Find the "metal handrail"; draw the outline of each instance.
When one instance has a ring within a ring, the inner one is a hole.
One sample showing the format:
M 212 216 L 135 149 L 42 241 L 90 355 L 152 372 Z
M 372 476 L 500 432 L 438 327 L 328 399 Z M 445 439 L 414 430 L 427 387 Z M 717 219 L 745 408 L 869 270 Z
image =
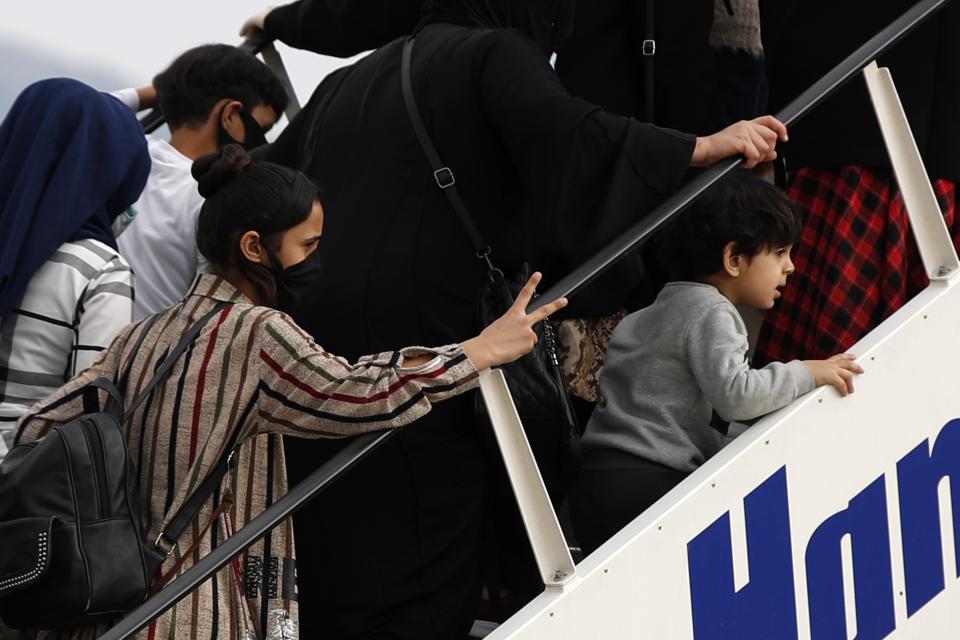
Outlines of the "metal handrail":
M 259 515 L 214 549 L 197 563 L 127 615 L 103 635 L 99 640 L 119 640 L 129 638 L 145 627 L 154 619 L 185 597 L 233 559 L 306 504 L 397 432 L 393 429 L 355 437 L 336 455 L 268 507 Z
M 191 568 L 126 616 L 102 636 L 100 640 L 126 640 L 191 592 L 248 547 L 295 512 L 388 439 L 395 431 L 391 430 L 378 434 L 369 434 L 355 438 L 337 455 L 275 502 L 256 518 L 218 546 Z M 703 172 L 646 217 L 534 301 L 530 311 L 560 297 L 573 295 L 649 237 L 666 222 L 689 205 L 718 180 L 743 162 L 743 157 L 722 162 Z M 797 121 L 928 18 L 945 6 L 951 0 L 922 0 L 849 56 L 776 115 L 784 124 L 789 125 Z
M 705 191 L 744 161 L 743 156 L 723 161 L 705 170 L 641 220 L 568 275 L 537 297 L 528 309 L 528 313 L 561 297 L 570 297 L 587 285 L 631 251 L 647 240 L 670 219 L 691 204 Z M 778 113 L 776 117 L 787 126 L 796 122 L 856 75 L 868 64 L 883 54 L 919 25 L 946 5 L 951 0 L 922 0 L 856 50 Z

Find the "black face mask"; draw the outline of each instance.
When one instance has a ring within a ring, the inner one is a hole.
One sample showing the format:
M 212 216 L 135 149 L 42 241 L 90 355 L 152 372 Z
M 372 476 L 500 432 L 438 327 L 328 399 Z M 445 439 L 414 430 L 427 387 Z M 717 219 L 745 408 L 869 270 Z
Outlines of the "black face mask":
M 314 285 L 321 275 L 322 271 L 322 264 L 318 253 L 315 249 L 310 255 L 300 262 L 285 268 L 281 266 L 270 269 L 274 277 L 276 288 L 276 308 L 286 312 L 295 309 L 305 293 Z M 275 253 L 264 245 L 271 260 L 275 265 L 282 265 Z
M 225 145 L 233 143 L 240 144 L 245 150 L 250 151 L 266 143 L 265 129 L 252 116 L 245 107 L 241 108 L 239 114 L 245 130 L 245 138 L 243 142 L 237 140 L 225 130 L 222 124 L 222 113 L 226 106 L 224 104 L 218 123 L 218 147 L 222 148 Z

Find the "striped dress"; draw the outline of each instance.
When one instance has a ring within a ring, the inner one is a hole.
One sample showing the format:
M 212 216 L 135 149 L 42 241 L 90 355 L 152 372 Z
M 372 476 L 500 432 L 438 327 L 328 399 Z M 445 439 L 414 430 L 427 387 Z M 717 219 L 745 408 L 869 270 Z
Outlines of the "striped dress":
M 199 317 L 221 300 L 233 303 L 207 323 L 198 339 L 128 423 L 128 443 L 139 473 L 146 538 L 153 540 L 217 462 L 235 432 L 240 431 L 233 468 L 184 533 L 160 571 L 166 572 L 186 553 L 179 575 L 287 491 L 282 434 L 305 437 L 340 437 L 409 423 L 429 412 L 432 404 L 476 386 L 477 372 L 458 345 L 434 349 L 414 348 L 362 357 L 355 365 L 324 351 L 284 313 L 254 305 L 228 282 L 211 274 L 200 275 L 183 303 L 161 313 L 132 363 L 127 403 L 143 388 L 160 359 Z M 145 639 L 209 639 L 298 638 L 293 531 L 289 519 L 136 636 Z M 97 363 L 28 412 L 18 424 L 18 443 L 41 438 L 51 427 L 82 414 L 82 399 L 76 391 L 98 376 L 114 377 L 120 365 L 131 360 L 131 351 L 146 322 L 125 328 Z M 95 638 L 103 630 L 90 628 L 69 633 L 50 633 L 41 637 Z M 403 367 L 404 358 L 432 354 L 431 361 L 415 368 Z M 211 524 L 211 516 L 229 494 L 233 504 Z
M 0 460 L 12 438 L 14 425 L 30 406 L 52 393 L 79 372 L 91 365 L 122 329 L 131 322 L 133 311 L 133 272 L 116 250 L 96 240 L 85 239 L 65 243 L 34 273 L 21 300 L 0 323 L 0 439 Z

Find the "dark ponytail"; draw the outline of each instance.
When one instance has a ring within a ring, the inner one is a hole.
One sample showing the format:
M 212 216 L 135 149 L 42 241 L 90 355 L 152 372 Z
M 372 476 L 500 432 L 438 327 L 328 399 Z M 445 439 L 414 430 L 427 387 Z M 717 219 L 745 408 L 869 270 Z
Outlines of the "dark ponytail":
M 319 196 L 319 189 L 303 174 L 272 163 L 253 161 L 240 145 L 230 143 L 216 153 L 201 157 L 193 163 L 192 174 L 197 181 L 200 194 L 206 199 L 199 215 L 196 240 L 199 251 L 213 266 L 236 270 L 252 282 L 263 301 L 273 301 L 275 297 L 275 284 L 270 269 L 245 258 L 241 252 L 239 240 L 247 231 L 256 231 L 272 251 L 279 251 L 282 232 L 306 220 Z

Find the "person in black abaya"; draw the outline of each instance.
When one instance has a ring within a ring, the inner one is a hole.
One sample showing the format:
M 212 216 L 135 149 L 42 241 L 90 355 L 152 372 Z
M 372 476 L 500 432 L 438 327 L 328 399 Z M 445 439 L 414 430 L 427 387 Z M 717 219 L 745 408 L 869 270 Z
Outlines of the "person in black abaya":
M 557 71 L 566 88 L 573 94 L 601 105 L 607 110 L 657 124 L 699 133 L 712 131 L 714 127 L 716 68 L 715 53 L 709 43 L 714 11 L 714 0 L 603 0 L 603 2 L 581 2 L 577 4 L 575 29 L 557 60 Z M 643 42 L 648 39 L 655 40 L 654 49 L 648 43 L 645 56 Z M 653 74 L 648 82 L 647 73 Z
M 425 4 L 412 59 L 413 90 L 426 126 L 501 269 L 513 274 L 525 260 L 553 280 L 563 276 L 675 190 L 690 167 L 745 152 L 751 165 L 772 158 L 777 139 L 787 135 L 782 125 L 770 117 L 738 124 L 704 139 L 613 115 L 566 93 L 547 60 L 570 29 L 571 0 L 431 0 Z M 323 186 L 329 215 L 323 240 L 324 276 L 293 315 L 298 323 L 333 351 L 350 357 L 400 344 L 444 344 L 474 334 L 477 293 L 486 269 L 435 180 L 405 112 L 400 83 L 401 38 L 325 78 L 302 111 L 264 155 L 266 159 L 303 170 Z M 474 422 L 472 397 L 448 402 L 390 441 L 295 517 L 302 638 L 464 638 L 476 611 L 487 471 L 478 436 L 490 426 Z M 580 313 L 610 313 L 641 275 L 629 262 L 593 290 L 588 306 L 579 295 Z M 287 451 L 291 480 L 300 480 L 332 452 L 330 443 L 299 443 Z
M 240 30 L 240 37 L 250 37 L 255 29 L 259 29 L 271 40 L 279 40 L 291 47 L 309 50 L 320 54 L 345 58 L 380 46 L 396 38 L 410 33 L 420 18 L 421 0 L 301 0 L 282 6 L 268 6 L 245 21 Z

